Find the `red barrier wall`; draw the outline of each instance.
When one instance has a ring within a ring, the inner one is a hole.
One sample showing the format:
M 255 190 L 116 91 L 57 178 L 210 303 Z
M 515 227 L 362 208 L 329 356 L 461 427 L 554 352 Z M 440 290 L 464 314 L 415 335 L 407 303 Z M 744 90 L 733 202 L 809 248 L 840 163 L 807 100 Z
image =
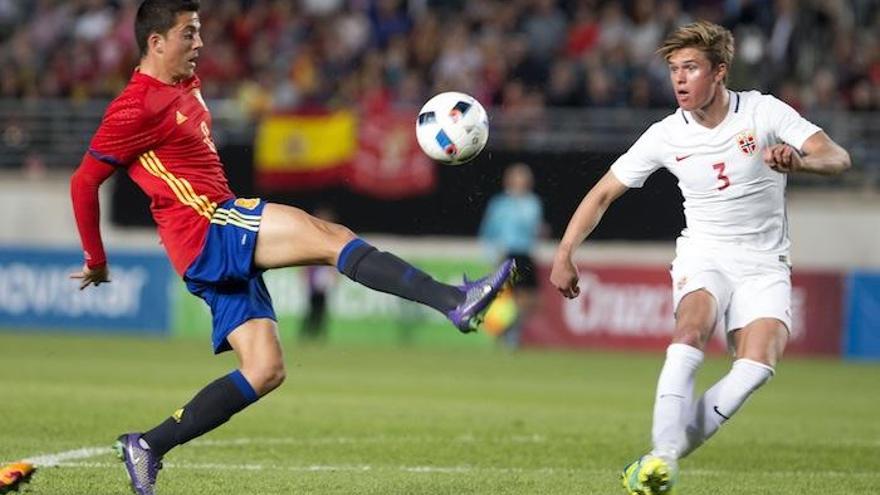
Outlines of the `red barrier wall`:
M 546 347 L 577 347 L 663 350 L 668 344 L 674 325 L 671 282 L 666 267 L 640 267 L 579 265 L 581 296 L 573 300 L 566 300 L 549 285 L 549 265 L 540 265 L 539 270 L 542 309 L 524 328 L 523 345 Z M 812 354 L 839 355 L 841 351 L 843 277 L 840 273 L 820 271 L 796 271 L 793 276 L 792 309 L 792 337 L 786 350 L 786 354 Z M 720 352 L 726 348 L 724 332 L 716 331 L 710 348 Z

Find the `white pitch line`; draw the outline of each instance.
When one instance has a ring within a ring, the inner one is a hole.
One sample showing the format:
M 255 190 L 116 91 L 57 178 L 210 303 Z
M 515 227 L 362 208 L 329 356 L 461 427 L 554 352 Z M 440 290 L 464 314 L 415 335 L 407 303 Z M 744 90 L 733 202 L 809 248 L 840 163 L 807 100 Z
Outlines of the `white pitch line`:
M 401 466 L 345 465 L 322 465 L 288 466 L 273 464 L 249 464 L 195 463 L 183 462 L 177 463 L 163 462 L 163 468 L 175 469 L 208 470 L 279 471 L 314 472 L 354 472 L 385 471 L 390 470 L 414 473 L 434 473 L 457 474 L 475 472 L 519 473 L 532 472 L 543 473 L 566 472 L 608 473 L 612 471 L 592 469 L 539 467 L 531 468 L 501 467 L 449 466 Z M 119 468 L 119 463 L 87 462 L 66 462 L 55 465 L 61 468 Z
M 261 471 L 316 472 L 357 472 L 386 471 L 390 470 L 411 473 L 465 474 L 490 472 L 508 474 L 538 473 L 542 474 L 565 473 L 581 473 L 593 475 L 613 475 L 617 471 L 591 468 L 553 467 L 530 467 L 423 466 L 323 465 L 289 466 L 273 464 L 197 463 L 181 462 L 179 463 L 164 463 L 164 468 L 190 470 L 228 470 Z M 880 478 L 880 473 L 863 471 L 851 472 L 827 470 L 823 471 L 756 471 L 740 472 L 737 474 L 749 476 L 794 477 L 839 477 Z M 120 468 L 120 463 L 92 462 L 63 462 L 55 466 L 61 468 Z M 688 476 L 703 477 L 713 477 L 731 474 L 731 471 L 698 469 L 684 471 Z
M 86 447 L 52 454 L 44 454 L 29 457 L 23 460 L 32 464 L 38 467 L 42 467 L 57 466 L 65 462 L 88 459 L 101 455 L 113 452 L 109 447 Z
M 458 473 L 481 472 L 518 473 L 535 472 L 573 472 L 597 474 L 606 474 L 610 471 L 593 469 L 545 467 L 526 468 L 506 467 L 442 466 L 386 466 L 356 465 L 324 465 L 290 466 L 270 464 L 180 463 L 164 463 L 167 468 L 200 470 L 225 469 L 291 471 L 302 472 L 331 472 L 335 471 L 356 472 L 387 470 L 416 473 Z M 399 437 L 375 436 L 371 437 L 333 437 L 243 438 L 223 440 L 196 440 L 189 445 L 196 447 L 218 447 L 257 444 L 263 445 L 304 444 L 355 444 L 362 443 L 430 441 L 441 438 L 422 436 Z M 88 459 L 113 453 L 110 447 L 84 447 L 57 453 L 33 455 L 23 460 L 38 467 L 87 468 L 118 468 L 119 463 L 95 462 L 83 462 Z M 776 477 L 840 477 L 851 476 L 880 479 L 880 472 L 854 472 L 833 470 L 813 471 L 774 470 L 770 471 L 749 471 L 744 475 L 762 475 Z M 477 438 L 470 435 L 463 435 L 444 440 L 465 443 L 485 441 L 524 443 L 544 443 L 549 440 L 541 435 Z M 713 470 L 698 469 L 686 471 L 689 475 L 709 477 L 730 474 L 725 470 Z
M 401 436 L 343 437 L 290 437 L 219 439 L 201 439 L 192 441 L 189 445 L 195 447 L 224 447 L 256 444 L 261 445 L 324 445 L 347 444 L 398 443 L 426 443 L 437 442 L 476 443 L 480 442 L 495 443 L 547 443 L 548 439 L 544 436 L 535 434 L 480 438 L 469 435 L 454 437 L 426 436 Z
M 550 437 L 540 434 L 499 436 L 476 436 L 467 434 L 452 437 L 423 435 L 392 436 L 314 437 L 250 437 L 227 439 L 198 439 L 186 444 L 193 447 L 227 447 L 256 444 L 261 445 L 323 445 L 346 444 L 365 444 L 386 443 L 391 444 L 414 443 L 466 443 L 543 444 L 559 444 L 586 443 L 586 441 L 568 437 Z M 880 447 L 880 439 L 866 439 L 858 440 L 850 439 L 846 440 L 819 442 L 811 442 L 811 447 L 835 448 L 862 447 Z M 800 444 L 781 442 L 774 442 L 768 446 L 778 447 L 782 446 L 793 447 Z
M 451 439 L 446 437 L 413 436 L 399 437 L 380 436 L 368 437 L 307 437 L 267 438 L 242 438 L 225 440 L 221 439 L 215 440 L 210 439 L 196 440 L 187 445 L 195 447 L 224 447 L 256 444 L 265 445 L 324 445 L 347 444 L 388 443 L 403 443 L 446 442 L 453 441 L 463 443 L 472 443 L 480 441 L 511 443 L 543 443 L 547 441 L 546 436 L 536 435 L 518 435 L 502 437 L 479 439 L 470 435 L 462 435 Z M 84 460 L 112 452 L 111 447 L 85 447 L 77 449 L 49 454 L 37 454 L 24 459 L 38 467 L 56 466 L 65 462 Z M 5 464 L 13 461 L 1 461 Z

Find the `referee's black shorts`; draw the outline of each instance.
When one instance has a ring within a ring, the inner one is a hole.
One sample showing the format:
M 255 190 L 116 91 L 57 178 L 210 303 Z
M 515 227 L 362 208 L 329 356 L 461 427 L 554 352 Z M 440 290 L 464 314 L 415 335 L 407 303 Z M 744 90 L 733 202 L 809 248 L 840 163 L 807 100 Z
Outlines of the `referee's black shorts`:
M 518 276 L 514 284 L 514 288 L 530 289 L 534 290 L 538 288 L 537 272 L 535 262 L 531 256 L 522 254 L 509 253 L 508 258 L 514 259 L 516 263 Z

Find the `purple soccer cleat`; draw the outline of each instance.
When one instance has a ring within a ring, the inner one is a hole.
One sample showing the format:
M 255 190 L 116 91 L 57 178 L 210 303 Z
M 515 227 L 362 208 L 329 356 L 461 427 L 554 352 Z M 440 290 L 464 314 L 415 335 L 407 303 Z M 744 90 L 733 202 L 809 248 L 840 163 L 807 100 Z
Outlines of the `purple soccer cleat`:
M 515 276 L 516 266 L 514 259 L 508 259 L 503 262 L 494 273 L 474 281 L 468 281 L 466 276 L 463 284 L 457 287 L 466 295 L 464 301 L 446 315 L 450 321 L 463 333 L 475 332 L 481 322 L 483 314 L 488 307 L 508 280 Z
M 150 449 L 143 446 L 140 441 L 141 433 L 128 433 L 119 436 L 114 446 L 118 456 L 124 463 L 134 492 L 138 495 L 154 495 L 154 488 L 158 472 L 162 467 L 161 458 L 154 455 Z

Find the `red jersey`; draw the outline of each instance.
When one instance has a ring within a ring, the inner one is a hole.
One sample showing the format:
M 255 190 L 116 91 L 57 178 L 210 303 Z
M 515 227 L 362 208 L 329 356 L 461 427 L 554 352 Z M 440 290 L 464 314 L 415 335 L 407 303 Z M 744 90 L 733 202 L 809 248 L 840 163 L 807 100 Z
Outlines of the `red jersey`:
M 150 207 L 161 239 L 176 271 L 182 275 L 201 252 L 213 214 L 218 205 L 234 196 L 229 188 L 222 165 L 211 137 L 211 115 L 200 93 L 200 80 L 195 76 L 172 86 L 136 71 L 125 89 L 109 106 L 92 140 L 85 160 L 92 158 L 125 170 L 132 179 L 151 199 Z M 80 218 L 90 217 L 76 212 L 81 235 L 89 229 Z M 99 257 L 104 257 L 99 237 L 96 233 Z M 86 251 L 87 263 L 91 253 L 87 247 Z M 83 234 L 84 246 L 89 244 Z M 75 209 L 79 206 L 74 195 Z

